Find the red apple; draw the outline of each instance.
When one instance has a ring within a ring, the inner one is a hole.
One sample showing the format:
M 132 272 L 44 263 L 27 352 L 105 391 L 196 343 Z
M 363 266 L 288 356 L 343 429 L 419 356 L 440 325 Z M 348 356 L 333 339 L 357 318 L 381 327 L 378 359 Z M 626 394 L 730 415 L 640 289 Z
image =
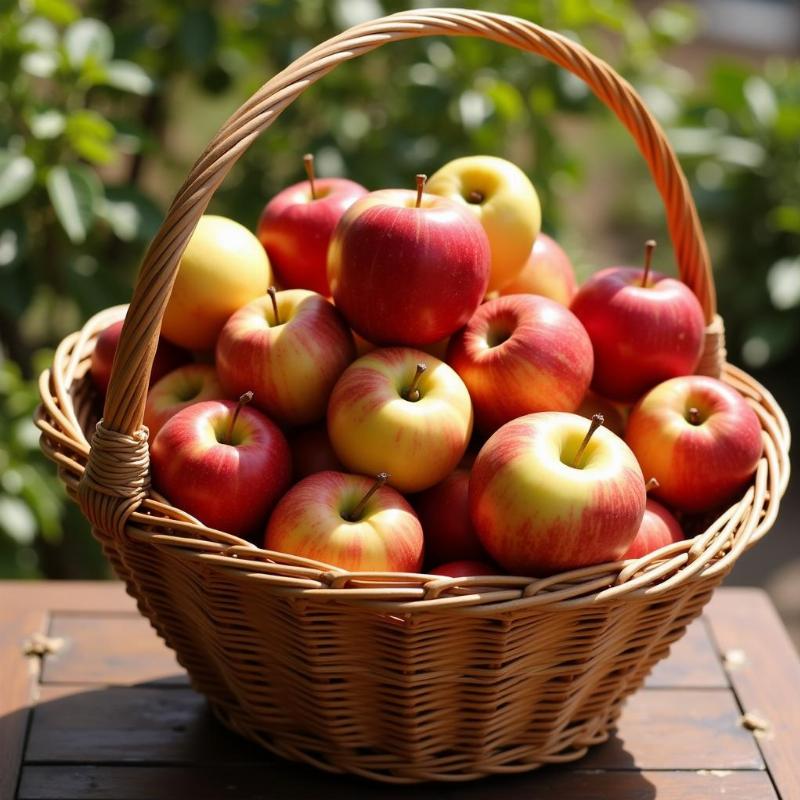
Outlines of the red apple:
M 721 381 L 706 376 L 688 376 L 669 380 L 657 386 L 641 399 L 631 412 L 626 431 L 626 440 L 636 455 L 645 474 L 654 477 L 659 484 L 652 494 L 675 508 L 690 512 L 706 511 L 732 499 L 752 477 L 762 453 L 762 431 L 757 415 L 737 391 Z
M 620 437 L 624 437 L 625 426 L 630 408 L 626 405 L 607 399 L 589 389 L 575 412 L 589 420 L 598 413 L 604 417 L 604 426 Z
M 571 305 L 571 309 L 584 325 L 591 339 L 594 350 L 595 363 L 592 388 L 600 394 L 615 400 L 632 401 L 657 384 L 670 378 L 693 373 L 701 357 L 705 326 L 703 311 L 698 300 L 687 286 L 678 280 L 650 271 L 650 262 L 654 242 L 648 242 L 645 269 L 622 267 L 607 269 L 594 275 L 580 288 Z
M 454 561 L 486 559 L 486 555 L 470 518 L 468 493 L 469 489 L 469 470 L 458 468 L 451 473 L 443 480 L 415 497 L 413 503 L 425 533 L 426 547 L 426 563 L 434 565 Z
M 328 256 L 328 276 L 334 300 L 354 330 L 369 341 L 378 344 L 428 345 L 446 337 L 465 324 L 484 297 L 489 277 L 489 244 L 481 224 L 467 208 L 445 198 L 422 193 L 424 176 L 420 176 L 418 191 L 390 190 L 374 192 L 357 201 L 342 217 L 333 235 Z
M 587 427 L 587 421 L 578 415 L 559 412 L 534 413 L 507 423 L 490 438 L 475 460 L 470 479 L 470 506 L 472 519 L 482 543 L 491 558 L 512 574 L 541 575 L 619 559 L 633 542 L 644 514 L 646 496 L 644 480 L 636 459 L 623 440 L 599 425 L 599 416 Z
M 360 475 L 353 475 L 332 471 L 325 471 L 307 477 L 292 488 L 277 505 L 269 521 L 264 542 L 266 549 L 324 562 L 351 571 L 382 571 L 417 572 L 421 569 L 423 550 L 423 531 L 411 507 L 397 491 L 384 484 L 388 475 L 381 473 L 376 480 Z
M 205 364 L 187 364 L 170 372 L 153 385 L 147 396 L 143 422 L 149 428 L 149 438 L 151 443 L 165 422 L 183 408 L 194 403 L 210 400 L 220 400 L 226 398 L 213 366 Z
M 313 158 L 307 154 L 305 158 L 309 179 L 286 188 L 274 197 L 265 207 L 258 223 L 257 234 L 268 255 L 282 287 L 310 289 L 327 297 L 330 293 L 327 276 L 327 257 L 329 243 L 335 227 L 346 210 L 359 198 L 368 193 L 364 187 L 350 180 L 339 178 L 316 179 L 313 174 Z
M 500 570 L 495 566 L 483 561 L 473 560 L 460 560 L 442 564 L 429 572 L 430 574 L 456 578 L 478 576 L 491 576 L 499 574 Z
M 521 272 L 501 288 L 500 295 L 531 293 L 547 297 L 568 307 L 576 294 L 577 286 L 573 266 L 567 254 L 555 240 L 541 232 L 535 241 L 530 255 Z
M 216 349 L 217 369 L 223 387 L 231 397 L 250 389 L 254 392 L 254 403 L 272 418 L 289 425 L 307 425 L 318 421 L 324 417 L 330 394 L 338 378 L 355 357 L 355 346 L 349 329 L 334 306 L 319 294 L 300 289 L 270 293 L 244 306 L 230 317 L 219 336 Z
M 291 473 L 291 459 L 288 445 L 279 428 L 256 409 L 242 406 L 241 399 L 239 404 L 228 401 L 209 401 L 191 405 L 181 410 L 164 424 L 151 446 L 151 467 L 154 486 L 175 505 L 194 516 L 207 526 L 241 536 L 252 535 L 262 528 L 272 507 L 289 485 Z
M 464 328 L 452 337 L 446 359 L 466 384 L 473 402 L 477 428 L 491 432 L 512 419 L 529 413 L 548 410 L 575 411 L 589 386 L 593 360 L 591 343 L 585 329 L 570 311 L 554 301 L 534 295 L 510 295 L 491 300 L 480 306 Z
M 631 559 L 638 559 L 660 548 L 684 539 L 684 535 L 679 523 L 672 513 L 661 504 L 648 497 L 641 525 L 630 547 L 621 558 L 622 560 Z
M 90 360 L 90 372 L 93 383 L 100 393 L 105 394 L 109 384 L 114 357 L 124 322 L 121 320 L 106 327 L 98 336 Z M 157 348 L 150 377 L 150 386 L 169 372 L 191 360 L 188 352 L 161 338 Z
M 338 459 L 332 446 L 324 424 L 320 424 L 297 431 L 291 436 L 289 443 L 292 456 L 293 472 L 293 480 L 298 481 L 315 473 L 325 471 L 342 471 L 342 466 Z

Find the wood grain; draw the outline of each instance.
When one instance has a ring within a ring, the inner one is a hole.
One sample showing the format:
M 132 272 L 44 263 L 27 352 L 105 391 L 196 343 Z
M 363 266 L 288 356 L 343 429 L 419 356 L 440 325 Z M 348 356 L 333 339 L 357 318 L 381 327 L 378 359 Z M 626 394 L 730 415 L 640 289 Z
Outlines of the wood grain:
M 714 646 L 710 640 L 704 619 L 700 618 L 688 626 L 685 636 L 672 645 L 669 657 L 657 664 L 645 684 L 648 688 L 727 688 L 729 683 Z

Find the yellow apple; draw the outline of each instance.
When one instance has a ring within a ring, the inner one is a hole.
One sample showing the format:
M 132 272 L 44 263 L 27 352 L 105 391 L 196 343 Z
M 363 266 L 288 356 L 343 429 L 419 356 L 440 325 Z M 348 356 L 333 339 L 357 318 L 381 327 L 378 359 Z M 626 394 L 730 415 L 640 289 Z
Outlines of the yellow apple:
M 499 290 L 518 275 L 527 261 L 540 230 L 541 212 L 537 193 L 527 176 L 515 165 L 503 159 L 490 156 L 470 156 L 455 159 L 438 170 L 425 185 L 426 192 L 446 197 L 468 206 L 480 221 L 489 240 L 491 255 L 491 270 L 487 294 Z
M 254 299 L 265 294 L 272 280 L 270 265 L 266 253 L 255 235 L 242 225 L 226 217 L 207 215 L 201 218 L 181 258 L 175 283 L 164 315 L 161 332 L 166 339 L 189 349 L 203 350 L 212 348 L 222 327 L 233 312 Z

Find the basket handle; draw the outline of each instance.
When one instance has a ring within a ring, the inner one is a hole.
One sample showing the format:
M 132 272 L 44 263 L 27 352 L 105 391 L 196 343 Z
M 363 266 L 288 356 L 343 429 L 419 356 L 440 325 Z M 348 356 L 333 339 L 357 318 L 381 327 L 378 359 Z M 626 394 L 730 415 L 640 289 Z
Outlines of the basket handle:
M 196 162 L 171 205 L 163 223 L 145 255 L 116 353 L 101 426 L 104 435 L 95 437 L 86 481 L 102 494 L 119 496 L 123 477 L 119 470 L 121 451 L 135 449 L 129 459 L 146 464 L 146 440 L 140 431 L 149 377 L 163 314 L 173 285 L 182 252 L 215 191 L 240 156 L 295 98 L 337 65 L 393 41 L 432 36 L 477 36 L 540 55 L 582 78 L 601 101 L 611 108 L 633 137 L 646 162 L 665 205 L 669 231 L 681 277 L 699 298 L 708 325 L 711 356 L 702 371 L 718 372 L 720 347 L 715 293 L 707 247 L 689 187 L 676 156 L 660 127 L 631 85 L 603 61 L 572 40 L 522 19 L 475 10 L 432 9 L 403 12 L 353 27 L 304 54 L 267 83 L 232 115 Z M 100 469 L 92 469 L 93 461 L 104 461 L 106 470 L 116 462 L 116 487 L 98 485 Z

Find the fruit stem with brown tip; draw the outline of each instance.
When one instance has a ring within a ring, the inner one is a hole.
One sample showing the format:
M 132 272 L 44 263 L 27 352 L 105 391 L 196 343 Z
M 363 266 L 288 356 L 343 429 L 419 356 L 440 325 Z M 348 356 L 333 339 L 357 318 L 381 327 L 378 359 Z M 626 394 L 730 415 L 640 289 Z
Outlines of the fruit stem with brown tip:
M 275 321 L 276 326 L 281 324 L 278 308 L 277 299 L 277 292 L 274 286 L 268 288 L 268 293 L 271 299 L 274 313 Z
M 648 479 L 645 485 L 645 489 L 648 494 L 650 491 L 658 489 L 660 485 L 659 481 L 654 477 Z
M 595 432 L 604 422 L 604 418 L 602 414 L 594 414 L 591 419 L 590 426 L 575 455 L 572 465 L 575 468 L 580 468 L 580 463 L 586 448 Z
M 303 158 L 305 170 L 309 181 L 312 199 L 317 199 L 315 183 L 314 162 L 314 156 L 310 153 L 306 153 Z
M 420 393 L 418 385 L 422 375 L 427 369 L 427 364 L 423 363 L 418 363 L 416 366 L 416 371 L 411 383 L 404 396 L 405 399 L 412 402 L 417 402 L 420 398 Z
M 417 193 L 416 198 L 415 207 L 419 208 L 421 204 L 422 196 L 425 184 L 427 180 L 427 176 L 424 174 L 416 174 L 416 189 Z
M 642 278 L 641 287 L 646 288 L 651 268 L 652 258 L 654 250 L 656 246 L 656 240 L 648 240 L 645 244 L 644 270 Z
M 254 394 L 252 391 L 248 391 L 239 397 L 236 407 L 233 412 L 223 444 L 231 444 L 234 428 L 237 420 L 242 408 L 252 401 Z
M 699 425 L 701 421 L 700 414 L 699 410 L 695 407 L 690 407 L 688 410 L 688 421 L 693 425 Z
M 471 204 L 481 204 L 484 199 L 484 195 L 480 192 L 476 190 L 473 190 L 468 193 L 467 197 L 467 201 Z
M 355 522 L 359 520 L 370 498 L 388 481 L 390 477 L 389 473 L 383 472 L 376 475 L 376 479 L 374 483 L 361 499 L 354 509 L 350 513 L 347 518 L 350 522 Z

